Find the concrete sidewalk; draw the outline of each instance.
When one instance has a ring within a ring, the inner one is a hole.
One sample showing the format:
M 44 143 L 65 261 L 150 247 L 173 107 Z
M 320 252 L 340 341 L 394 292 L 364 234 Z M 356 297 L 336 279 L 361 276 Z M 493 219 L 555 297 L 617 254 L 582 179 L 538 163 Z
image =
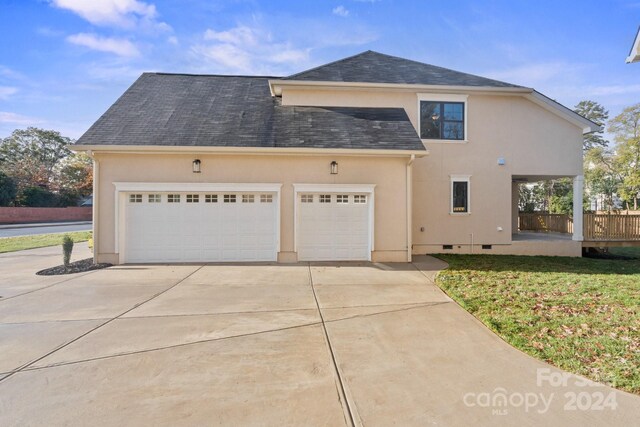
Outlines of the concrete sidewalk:
M 71 221 L 69 222 L 42 223 L 33 223 L 11 224 L 0 224 L 0 230 L 7 229 L 34 228 L 32 227 L 51 227 L 73 225 L 91 225 L 93 221 Z

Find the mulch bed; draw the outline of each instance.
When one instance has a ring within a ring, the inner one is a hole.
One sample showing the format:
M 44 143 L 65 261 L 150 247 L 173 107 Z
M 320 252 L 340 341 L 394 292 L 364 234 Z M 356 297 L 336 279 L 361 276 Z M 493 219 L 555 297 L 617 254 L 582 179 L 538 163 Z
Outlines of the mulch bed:
M 103 263 L 93 264 L 93 258 L 88 258 L 86 259 L 80 260 L 69 264 L 69 266 L 60 265 L 55 267 L 44 269 L 35 273 L 38 275 L 50 276 L 51 275 L 61 275 L 70 274 L 89 271 L 106 268 L 113 265 L 108 263 Z

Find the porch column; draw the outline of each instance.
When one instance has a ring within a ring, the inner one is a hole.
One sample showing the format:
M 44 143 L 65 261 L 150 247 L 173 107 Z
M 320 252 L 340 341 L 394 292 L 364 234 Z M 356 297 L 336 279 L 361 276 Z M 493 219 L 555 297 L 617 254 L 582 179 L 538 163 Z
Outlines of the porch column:
M 573 240 L 578 241 L 583 241 L 583 195 L 584 179 L 583 175 L 578 175 L 573 178 Z

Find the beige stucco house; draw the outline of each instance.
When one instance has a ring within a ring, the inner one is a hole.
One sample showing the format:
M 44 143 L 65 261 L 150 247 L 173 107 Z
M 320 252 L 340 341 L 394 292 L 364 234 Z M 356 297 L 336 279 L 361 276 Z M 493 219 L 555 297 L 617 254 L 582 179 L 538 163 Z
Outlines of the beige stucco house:
M 640 62 L 640 27 L 639 27 L 632 45 L 629 54 L 626 59 L 626 63 L 631 63 Z
M 411 261 L 411 255 L 444 252 L 511 254 L 581 255 L 581 214 L 576 215 L 573 240 L 517 240 L 517 183 L 561 177 L 573 177 L 577 202 L 582 200 L 582 134 L 598 130 L 598 126 L 532 89 L 369 51 L 287 77 L 220 76 L 144 73 L 78 141 L 75 150 L 88 152 L 94 159 L 94 250 L 97 261 L 116 263 L 165 262 L 319 261 L 332 260 Z

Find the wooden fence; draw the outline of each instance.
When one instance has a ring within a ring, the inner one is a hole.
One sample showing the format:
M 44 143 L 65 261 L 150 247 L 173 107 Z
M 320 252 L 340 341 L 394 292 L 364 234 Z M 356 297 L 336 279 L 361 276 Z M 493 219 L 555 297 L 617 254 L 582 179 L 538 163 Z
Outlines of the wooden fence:
M 627 241 L 640 240 L 640 215 L 612 214 L 584 214 L 584 241 Z
M 595 214 L 585 213 L 583 217 L 583 233 L 585 241 L 640 241 L 640 214 Z M 573 233 L 573 221 L 570 216 L 563 214 L 531 213 L 519 213 L 519 231 L 554 232 L 570 234 Z
M 532 213 L 519 213 L 519 230 L 524 231 L 550 232 L 569 233 L 573 233 L 573 221 L 568 215 L 562 214 Z

